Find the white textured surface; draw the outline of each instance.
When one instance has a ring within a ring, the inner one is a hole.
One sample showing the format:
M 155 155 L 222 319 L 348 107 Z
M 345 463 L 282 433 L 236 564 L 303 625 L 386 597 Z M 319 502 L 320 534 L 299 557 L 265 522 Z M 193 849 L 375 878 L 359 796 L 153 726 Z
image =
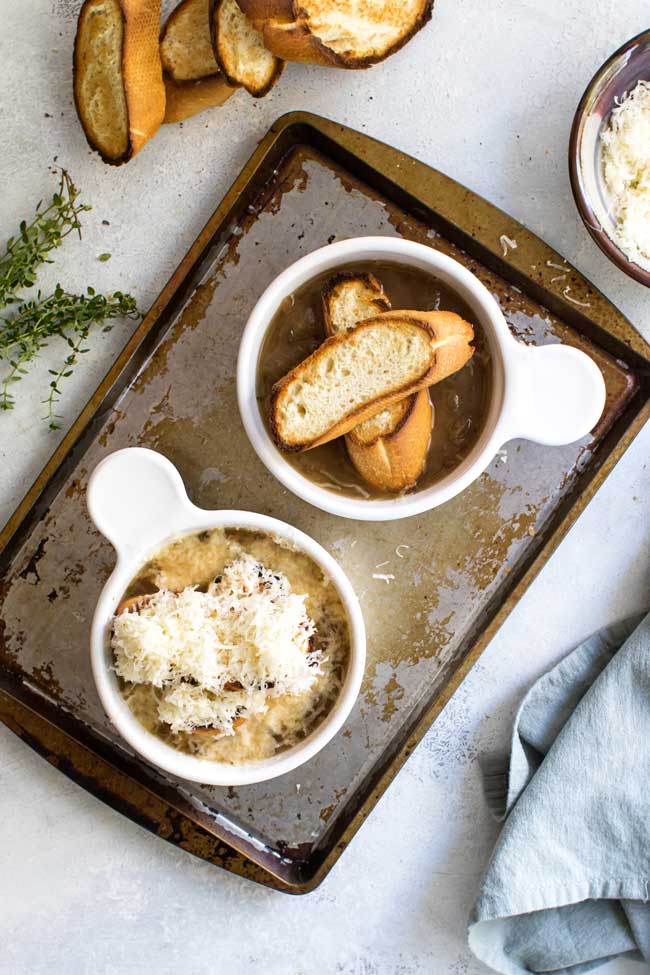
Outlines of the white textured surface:
M 4 729 L 0 729 L 0 938 L 0 971 L 18 975 L 174 972 L 282 975 L 416 975 L 478 975 L 486 970 L 472 959 L 465 944 L 465 918 L 497 832 L 481 802 L 476 758 L 481 749 L 505 742 L 515 706 L 529 683 L 589 631 L 649 604 L 648 567 L 650 553 L 649 474 L 650 430 L 644 430 L 485 654 L 321 888 L 309 897 L 292 898 L 257 888 L 180 853 L 109 810 L 48 766 Z M 646 0 L 438 0 L 432 23 L 406 50 L 370 72 L 338 73 L 292 66 L 271 96 L 256 102 L 240 92 L 223 109 L 163 131 L 128 168 L 110 170 L 88 152 L 71 106 L 70 69 L 76 0 L 3 0 L 0 57 L 5 67 L 0 136 L 1 234 L 6 236 L 52 183 L 46 169 L 55 156 L 69 168 L 95 210 L 87 217 L 83 244 L 69 240 L 51 274 L 71 287 L 131 288 L 145 307 L 150 303 L 269 124 L 280 114 L 300 107 L 321 112 L 399 146 L 451 174 L 521 219 L 575 263 L 650 336 L 649 293 L 610 266 L 588 237 L 573 208 L 566 167 L 566 144 L 573 110 L 591 74 L 615 47 L 648 25 Z M 0 517 L 6 517 L 54 447 L 55 439 L 38 419 L 44 372 L 21 388 L 20 409 L 0 419 Z M 94 342 L 84 367 L 65 393 L 65 423 L 71 421 L 127 336 L 122 327 Z M 602 970 L 613 975 L 640 971 L 632 963 L 615 963 Z M 105 265 L 95 259 L 105 250 L 114 255 Z

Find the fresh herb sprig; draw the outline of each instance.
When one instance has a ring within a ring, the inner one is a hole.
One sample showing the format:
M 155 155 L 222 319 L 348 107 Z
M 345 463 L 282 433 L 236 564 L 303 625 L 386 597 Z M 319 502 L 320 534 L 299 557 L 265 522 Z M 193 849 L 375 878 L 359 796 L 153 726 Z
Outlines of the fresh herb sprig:
M 66 236 L 75 231 L 81 236 L 80 214 L 91 209 L 89 205 L 78 203 L 79 193 L 66 170 L 61 170 L 59 189 L 54 194 L 50 203 L 43 210 L 43 201 L 39 201 L 32 222 L 21 221 L 17 235 L 7 241 L 5 253 L 0 257 L 0 307 L 4 307 L 17 301 L 17 293 L 35 285 L 37 267 L 43 263 L 52 263 L 47 256 L 60 245 Z
M 108 323 L 117 318 L 139 319 L 140 314 L 133 296 L 117 292 L 108 297 L 88 288 L 86 294 L 78 295 L 67 292 L 58 284 L 53 293 L 45 298 L 39 292 L 36 298 L 21 303 L 11 318 L 0 317 L 0 359 L 6 362 L 9 370 L 0 382 L 0 410 L 11 410 L 14 406 L 13 386 L 27 374 L 27 366 L 54 337 L 60 337 L 65 341 L 69 351 L 60 369 L 48 371 L 52 377 L 50 381 L 46 416 L 52 428 L 57 428 L 54 407 L 61 394 L 60 383 L 71 375 L 78 361 L 78 356 L 89 351 L 84 345 L 91 329 L 96 326 L 103 326 L 103 331 L 109 331 L 112 325 Z
M 112 328 L 112 321 L 117 318 L 138 319 L 142 317 L 132 296 L 119 292 L 105 296 L 88 287 L 85 294 L 72 294 L 58 284 L 51 295 L 43 296 L 40 291 L 32 298 L 19 298 L 18 293 L 35 285 L 37 268 L 43 263 L 52 263 L 48 256 L 74 230 L 81 236 L 80 214 L 92 208 L 78 202 L 79 194 L 68 173 L 61 169 L 60 186 L 49 205 L 43 209 L 42 202 L 37 205 L 31 224 L 22 221 L 17 236 L 8 240 L 5 253 L 0 258 L 0 310 L 12 305 L 11 314 L 0 314 L 0 365 L 5 363 L 6 373 L 0 380 L 0 410 L 12 410 L 15 404 L 14 387 L 28 372 L 28 368 L 52 339 L 59 338 L 66 343 L 67 353 L 59 369 L 49 369 L 48 395 L 44 401 L 47 410 L 45 418 L 53 430 L 58 428 L 55 407 L 60 397 L 62 381 L 71 376 L 81 356 L 89 351 L 86 343 L 92 328 L 99 327 L 105 332 Z M 100 255 L 100 260 L 107 260 L 110 255 Z

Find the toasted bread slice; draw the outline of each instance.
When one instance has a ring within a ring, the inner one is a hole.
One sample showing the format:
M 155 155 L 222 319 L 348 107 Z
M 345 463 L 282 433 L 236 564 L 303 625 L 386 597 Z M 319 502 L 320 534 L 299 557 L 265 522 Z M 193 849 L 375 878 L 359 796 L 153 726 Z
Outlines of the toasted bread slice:
M 381 282 L 372 273 L 359 273 L 352 271 L 344 271 L 335 275 L 328 280 L 322 292 L 323 319 L 327 336 L 347 330 L 365 319 L 371 318 L 383 312 L 391 310 L 391 304 L 383 289 Z
M 220 73 L 211 77 L 202 78 L 195 81 L 175 82 L 165 74 L 164 78 L 166 93 L 166 107 L 164 123 L 173 123 L 182 121 L 207 109 L 223 105 L 237 89 L 228 84 Z
M 383 60 L 400 48 L 430 20 L 434 0 L 375 0 L 361 4 L 358 0 L 238 0 L 240 7 L 261 31 L 267 48 L 282 59 L 351 68 L 364 68 Z
M 306 450 L 348 433 L 352 428 L 386 407 L 447 377 L 462 367 L 472 355 L 473 328 L 459 316 L 450 312 L 422 312 L 406 310 L 386 312 L 347 331 L 330 337 L 308 358 L 275 384 L 272 392 L 270 421 L 275 440 L 282 449 L 293 451 Z
M 379 490 L 396 493 L 414 486 L 424 470 L 430 444 L 433 422 L 433 410 L 428 390 L 422 390 L 406 400 L 408 407 L 401 422 L 394 426 L 389 433 L 380 435 L 367 444 L 349 434 L 345 438 L 349 457 L 356 470 L 366 482 Z M 391 426 L 394 420 L 390 417 Z
M 282 74 L 284 62 L 273 55 L 265 46 L 262 35 L 242 11 L 235 0 L 211 0 L 210 26 L 214 55 L 220 69 L 230 84 L 243 86 L 253 97 L 262 97 L 267 94 Z
M 339 273 L 328 280 L 322 294 L 323 317 L 327 336 L 346 331 L 363 321 L 391 309 L 390 301 L 383 291 L 383 286 L 372 273 L 359 274 L 353 271 Z M 379 437 L 389 433 L 402 421 L 409 406 L 409 399 L 405 399 L 387 407 L 378 414 L 351 430 L 348 437 L 357 438 L 359 444 L 371 443 Z
M 167 101 L 164 123 L 179 122 L 209 108 L 221 106 L 237 90 L 225 78 L 216 61 L 212 45 L 210 25 L 210 0 L 183 0 L 169 16 L 162 34 L 160 45 Z
M 210 33 L 210 0 L 182 0 L 170 14 L 165 24 L 160 41 L 161 60 L 165 74 L 175 82 L 197 81 L 198 79 L 220 75 L 220 70 L 215 58 Z
M 86 0 L 79 15 L 74 51 L 74 95 L 77 111 L 89 144 L 98 151 L 106 162 L 118 165 L 131 159 L 155 133 L 163 121 L 165 110 L 165 94 L 158 40 L 160 13 L 160 0 Z
M 344 438 L 351 462 L 364 480 L 378 489 L 394 493 L 413 486 L 421 474 L 426 462 L 431 436 L 433 413 L 428 390 L 421 391 L 391 405 L 352 429 Z M 374 275 L 343 271 L 328 281 L 322 293 L 323 311 L 326 334 L 331 335 L 344 331 L 377 314 L 390 309 L 390 303 L 379 280 Z

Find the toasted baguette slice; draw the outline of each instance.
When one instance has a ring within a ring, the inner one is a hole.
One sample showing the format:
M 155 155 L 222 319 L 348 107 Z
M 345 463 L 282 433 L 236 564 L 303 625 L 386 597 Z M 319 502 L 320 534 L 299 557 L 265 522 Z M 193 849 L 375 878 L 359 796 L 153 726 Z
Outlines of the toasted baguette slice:
M 165 24 L 160 41 L 161 60 L 165 74 L 175 82 L 186 82 L 219 75 L 220 70 L 215 58 L 210 33 L 210 0 L 183 0 L 170 14 Z
M 406 400 L 408 408 L 401 422 L 388 433 L 380 435 L 366 445 L 350 434 L 345 437 L 349 457 L 356 470 L 366 482 L 379 490 L 394 493 L 406 490 L 416 484 L 424 469 L 430 444 L 433 424 L 433 410 L 428 390 L 422 390 Z
M 160 45 L 166 93 L 165 123 L 179 122 L 209 108 L 221 106 L 236 90 L 223 76 L 216 61 L 212 45 L 210 26 L 210 0 L 183 0 L 169 16 L 162 34 Z
M 158 40 L 160 13 L 160 0 L 86 0 L 79 15 L 74 51 L 74 95 L 77 111 L 89 144 L 98 151 L 106 162 L 118 165 L 130 160 L 156 132 L 163 120 L 165 111 L 165 94 Z
M 473 328 L 459 316 L 450 312 L 421 312 L 408 310 L 387 312 L 360 324 L 347 332 L 329 337 L 315 352 L 274 385 L 272 393 L 270 423 L 276 441 L 281 448 L 291 451 L 306 450 L 348 433 L 352 428 L 388 406 L 445 378 L 462 367 L 472 355 Z
M 267 94 L 282 74 L 284 62 L 273 55 L 265 46 L 262 35 L 242 11 L 235 0 L 211 0 L 210 27 L 214 55 L 220 69 L 230 84 L 243 86 L 253 97 L 262 97 Z
M 332 276 L 327 282 L 322 292 L 323 317 L 326 335 L 332 335 L 347 330 L 362 321 L 375 316 L 383 312 L 391 310 L 391 304 L 383 289 L 381 282 L 372 273 L 359 273 L 352 271 L 345 271 Z
M 344 438 L 351 462 L 365 481 L 380 490 L 396 493 L 413 486 L 421 474 L 426 462 L 432 432 L 433 412 L 428 390 L 421 391 L 393 404 L 352 429 Z M 322 293 L 324 323 L 327 335 L 337 334 L 382 311 L 390 310 L 390 302 L 383 290 L 383 286 L 374 275 L 343 272 L 328 281 Z
M 371 3 L 360 4 L 358 0 L 238 0 L 240 7 L 261 31 L 267 48 L 282 59 L 349 68 L 364 68 L 383 60 L 400 48 L 430 20 L 434 0 L 375 0 Z
M 191 81 L 176 83 L 165 74 L 164 78 L 166 93 L 166 107 L 164 123 L 173 123 L 182 121 L 207 109 L 223 105 L 237 89 L 228 84 L 222 74 Z
M 375 276 L 369 273 L 342 272 L 330 278 L 322 292 L 323 317 L 327 336 L 346 331 L 363 321 L 391 309 L 390 301 L 383 291 L 383 286 Z M 370 444 L 380 436 L 390 433 L 403 419 L 409 407 L 410 398 L 390 405 L 373 417 L 351 430 L 348 437 L 357 439 L 358 444 Z

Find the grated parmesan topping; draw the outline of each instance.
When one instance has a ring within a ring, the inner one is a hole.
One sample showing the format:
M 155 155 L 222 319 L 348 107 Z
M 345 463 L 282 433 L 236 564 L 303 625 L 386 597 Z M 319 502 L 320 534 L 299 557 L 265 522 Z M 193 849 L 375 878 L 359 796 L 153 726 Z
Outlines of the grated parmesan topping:
M 114 618 L 112 644 L 116 673 L 127 682 L 151 684 L 158 689 L 158 716 L 176 732 L 208 727 L 223 735 L 234 735 L 234 719 L 265 712 L 270 698 L 282 695 L 297 695 L 309 690 L 321 672 L 322 652 L 309 650 L 316 625 L 306 612 L 305 596 L 293 593 L 285 575 L 267 569 L 249 555 L 244 555 L 225 566 L 223 574 L 203 592 L 190 587 L 179 593 L 163 590 L 147 598 L 137 612 L 125 612 Z
M 639 81 L 633 90 L 624 97 L 611 113 L 607 127 L 601 132 L 602 162 L 604 180 L 611 199 L 610 209 L 616 222 L 615 241 L 631 261 L 650 261 L 650 81 Z

